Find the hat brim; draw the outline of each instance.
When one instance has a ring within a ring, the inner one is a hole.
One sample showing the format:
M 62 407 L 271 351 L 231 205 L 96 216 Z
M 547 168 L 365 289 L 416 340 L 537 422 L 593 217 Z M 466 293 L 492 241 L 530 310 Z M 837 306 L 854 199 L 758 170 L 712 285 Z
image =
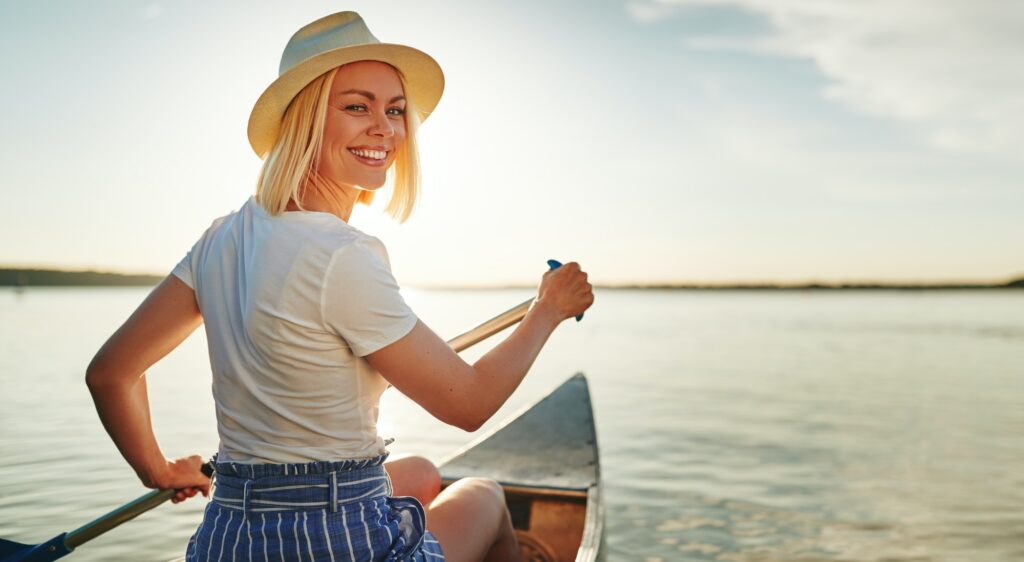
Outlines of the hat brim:
M 321 75 L 336 67 L 353 62 L 367 60 L 383 62 L 396 68 L 402 76 L 406 94 L 422 121 L 430 115 L 438 103 L 444 88 L 444 77 L 441 68 L 432 57 L 414 48 L 395 44 L 375 43 L 342 47 L 320 53 L 299 63 L 277 78 L 262 94 L 254 105 L 248 124 L 248 138 L 251 146 L 257 155 L 262 158 L 270 151 L 277 139 L 284 113 L 294 97 L 307 85 Z

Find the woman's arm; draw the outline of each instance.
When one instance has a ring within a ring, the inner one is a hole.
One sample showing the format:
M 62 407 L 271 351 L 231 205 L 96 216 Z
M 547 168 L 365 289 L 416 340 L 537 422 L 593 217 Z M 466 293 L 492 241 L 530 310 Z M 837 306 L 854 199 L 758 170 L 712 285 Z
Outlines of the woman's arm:
M 115 332 L 94 357 L 87 370 L 86 380 L 103 425 L 124 457 L 147 487 L 164 489 L 173 488 L 181 490 L 174 500 L 179 501 L 200 491 L 208 493 L 209 479 L 200 472 L 201 457 L 193 456 L 171 461 L 164 456 L 157 443 L 151 424 L 145 374 L 146 370 L 176 347 L 203 322 L 192 288 L 171 274 L 159 284 L 124 324 Z
M 510 336 L 470 366 L 463 360 L 447 344 L 423 323 L 418 322 L 411 332 L 396 342 L 368 355 L 366 360 L 389 382 L 440 420 L 468 431 L 475 431 L 496 412 L 518 386 L 550 335 L 561 321 L 580 314 L 593 303 L 593 292 L 586 275 L 575 262 L 545 273 L 534 304 L 523 320 Z

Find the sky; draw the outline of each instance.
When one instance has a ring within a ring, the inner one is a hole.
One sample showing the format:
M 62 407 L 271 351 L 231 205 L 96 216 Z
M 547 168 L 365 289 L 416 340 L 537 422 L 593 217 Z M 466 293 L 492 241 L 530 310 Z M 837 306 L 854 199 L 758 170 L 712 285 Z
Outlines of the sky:
M 670 0 L 250 2 L 14 1 L 0 2 L 0 190 L 0 266 L 33 266 L 163 274 L 169 271 L 213 220 L 240 207 L 253 192 L 260 164 L 244 136 L 251 106 L 276 75 L 282 49 L 297 28 L 333 11 L 358 10 L 380 41 L 411 45 L 432 55 L 446 72 L 446 91 L 437 109 L 420 130 L 424 193 L 414 218 L 398 226 L 374 207 L 357 209 L 350 223 L 385 242 L 399 283 L 414 286 L 479 286 L 535 283 L 549 258 L 579 261 L 599 284 L 887 281 L 999 281 L 1024 274 L 1024 3 L 985 0 Z

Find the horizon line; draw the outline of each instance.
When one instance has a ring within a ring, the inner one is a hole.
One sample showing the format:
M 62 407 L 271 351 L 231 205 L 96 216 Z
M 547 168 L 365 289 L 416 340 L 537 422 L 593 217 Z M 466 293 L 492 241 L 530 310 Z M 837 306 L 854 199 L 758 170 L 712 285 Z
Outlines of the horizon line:
M 1024 285 L 1024 274 L 996 280 L 946 280 L 889 281 L 858 279 L 835 280 L 811 279 L 800 281 L 773 281 L 769 280 L 743 281 L 652 281 L 648 282 L 636 281 L 593 283 L 596 289 L 678 289 L 704 290 L 725 289 L 878 289 L 956 288 L 1016 287 Z M 56 285 L 75 286 L 73 277 L 84 277 L 89 279 L 85 285 L 103 286 L 103 280 L 124 282 L 132 280 L 139 286 L 157 283 L 167 276 L 162 274 L 142 273 L 132 273 L 94 269 L 56 269 L 36 267 L 18 267 L 0 266 L 0 286 Z M 515 290 L 536 288 L 536 284 L 514 283 L 466 284 L 450 283 L 406 283 L 406 288 L 422 290 Z M 28 277 L 31 273 L 51 278 L 42 283 L 31 282 Z M 51 276 L 57 276 L 63 282 L 55 283 Z M 87 279 L 78 279 L 79 283 Z

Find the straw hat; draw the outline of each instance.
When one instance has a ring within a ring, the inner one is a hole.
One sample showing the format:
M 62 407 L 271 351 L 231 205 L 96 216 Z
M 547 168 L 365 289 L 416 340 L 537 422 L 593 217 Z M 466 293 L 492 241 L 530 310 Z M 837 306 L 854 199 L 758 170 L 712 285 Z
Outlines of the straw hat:
M 278 136 L 282 119 L 290 102 L 303 88 L 320 75 L 336 67 L 355 61 L 370 60 L 384 62 L 396 68 L 404 78 L 405 94 L 417 111 L 421 120 L 425 120 L 437 105 L 444 87 L 444 76 L 437 62 L 427 54 L 408 46 L 382 43 L 372 35 L 362 18 L 357 13 L 348 11 L 332 14 L 306 25 L 293 35 L 283 52 L 278 77 L 260 96 L 251 113 L 248 125 L 248 140 L 258 156 L 263 157 L 273 146 Z

